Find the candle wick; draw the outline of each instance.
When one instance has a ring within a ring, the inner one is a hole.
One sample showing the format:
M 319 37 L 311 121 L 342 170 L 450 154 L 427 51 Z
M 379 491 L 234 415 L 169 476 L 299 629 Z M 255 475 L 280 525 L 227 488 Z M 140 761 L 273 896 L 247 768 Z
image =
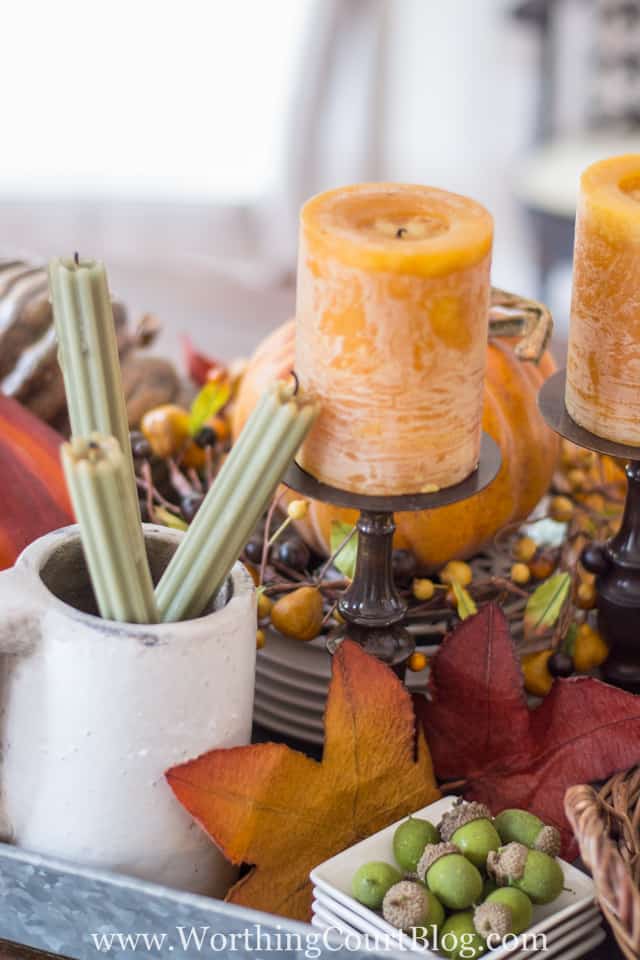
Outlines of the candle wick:
M 294 381 L 294 387 L 292 395 L 294 398 L 298 394 L 299 390 L 299 386 L 300 386 L 298 377 L 295 371 L 291 370 L 290 374 Z
M 401 227 L 397 229 L 396 234 L 396 238 L 401 238 L 407 233 L 407 229 L 402 227 Z
M 73 258 L 76 265 L 77 266 L 79 266 L 79 255 L 78 251 L 75 251 L 74 254 Z

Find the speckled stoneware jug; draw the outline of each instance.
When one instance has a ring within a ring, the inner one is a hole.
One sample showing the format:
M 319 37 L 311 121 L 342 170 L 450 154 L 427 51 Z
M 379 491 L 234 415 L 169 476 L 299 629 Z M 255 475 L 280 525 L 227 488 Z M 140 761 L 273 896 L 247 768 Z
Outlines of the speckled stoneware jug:
M 254 689 L 256 609 L 255 588 L 243 565 L 236 564 L 225 587 L 207 614 L 192 621 L 148 626 L 104 621 L 97 616 L 77 526 L 47 534 L 25 549 L 12 569 L 0 573 L 0 824 L 3 839 L 38 852 L 131 875 L 192 892 L 223 895 L 234 874 L 213 843 L 177 802 L 163 776 L 168 768 L 211 749 L 246 744 L 250 739 Z M 159 578 L 183 534 L 145 523 L 145 536 L 154 582 Z

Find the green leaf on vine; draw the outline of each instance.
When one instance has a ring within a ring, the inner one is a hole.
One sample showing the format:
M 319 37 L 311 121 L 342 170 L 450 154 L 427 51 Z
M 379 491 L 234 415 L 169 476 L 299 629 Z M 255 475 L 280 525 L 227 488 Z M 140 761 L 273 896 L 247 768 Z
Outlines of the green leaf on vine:
M 189 413 L 189 430 L 192 437 L 199 432 L 209 419 L 216 415 L 228 402 L 230 395 L 230 383 L 227 377 L 219 380 L 206 383 L 198 393 L 192 402 Z
M 526 634 L 531 637 L 540 636 L 558 620 L 569 594 L 571 585 L 571 578 L 568 572 L 558 572 L 539 585 L 529 598 L 526 607 L 524 617 L 524 625 Z
M 452 588 L 455 596 L 457 608 L 457 612 L 460 619 L 464 620 L 478 612 L 477 607 L 472 597 L 466 589 L 454 580 L 452 583 Z
M 355 571 L 358 542 L 358 537 L 355 526 L 349 524 L 333 521 L 331 525 L 330 542 L 331 554 L 335 555 L 333 561 L 335 567 L 347 578 L 353 579 Z

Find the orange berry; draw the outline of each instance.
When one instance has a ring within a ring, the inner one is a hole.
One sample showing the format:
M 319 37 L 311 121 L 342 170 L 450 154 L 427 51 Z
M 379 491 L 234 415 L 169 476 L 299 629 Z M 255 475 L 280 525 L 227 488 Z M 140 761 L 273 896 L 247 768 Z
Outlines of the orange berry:
M 443 583 L 450 584 L 457 582 L 460 586 L 467 587 L 472 581 L 473 576 L 471 567 L 466 563 L 462 561 L 453 560 L 448 562 L 440 572 L 440 578 Z
M 554 567 L 553 561 L 547 556 L 543 555 L 535 558 L 529 565 L 529 569 L 532 577 L 537 580 L 543 580 L 547 578 L 553 573 Z
M 273 606 L 271 612 L 271 621 L 273 626 L 282 633 L 295 639 L 306 641 L 314 639 L 320 632 L 323 619 L 323 602 L 321 593 L 317 588 L 308 586 L 299 588 L 281 597 Z
M 594 583 L 586 581 L 582 581 L 579 585 L 576 592 L 576 603 L 579 608 L 585 610 L 593 609 L 596 605 L 597 599 L 597 595 Z
M 287 513 L 290 518 L 295 521 L 302 520 L 307 514 L 309 505 L 307 500 L 297 499 L 290 502 L 287 508 Z
M 574 507 L 573 503 L 568 497 L 562 496 L 557 496 L 552 498 L 549 507 L 549 512 L 552 519 L 558 522 L 568 522 L 573 517 L 574 511 Z
M 425 669 L 428 663 L 428 658 L 423 652 L 416 651 L 408 658 L 407 665 L 410 670 L 414 672 L 419 672 Z
M 425 578 L 418 578 L 413 580 L 412 589 L 413 596 L 420 601 L 428 601 L 434 596 L 435 588 L 433 581 Z
M 609 650 L 599 631 L 585 623 L 579 627 L 575 638 L 573 650 L 573 658 L 576 670 L 582 673 L 587 672 L 601 665 L 607 658 Z
M 273 601 L 263 592 L 259 594 L 257 604 L 257 614 L 259 620 L 263 620 L 269 616 L 273 606 Z
M 567 481 L 572 491 L 576 492 L 584 490 L 586 486 L 586 477 L 584 471 L 578 468 L 573 468 L 568 471 L 567 476 Z
M 177 455 L 190 437 L 188 411 L 175 404 L 164 404 L 147 411 L 142 418 L 140 425 L 141 431 L 150 443 L 153 454 L 158 457 L 163 458 Z
M 523 536 L 518 539 L 514 547 L 513 553 L 516 559 L 525 563 L 528 563 L 535 555 L 537 551 L 537 543 L 529 536 Z
M 261 649 L 265 646 L 266 639 L 264 631 L 261 629 L 256 630 L 256 647 L 258 650 Z
M 510 575 L 512 581 L 518 585 L 524 585 L 528 583 L 531 578 L 531 570 L 527 564 L 519 562 L 514 564 L 511 568 Z
M 523 673 L 525 689 L 532 695 L 543 697 L 549 693 L 553 684 L 553 678 L 548 669 L 548 661 L 555 651 L 551 650 L 544 650 L 524 655 L 521 662 Z

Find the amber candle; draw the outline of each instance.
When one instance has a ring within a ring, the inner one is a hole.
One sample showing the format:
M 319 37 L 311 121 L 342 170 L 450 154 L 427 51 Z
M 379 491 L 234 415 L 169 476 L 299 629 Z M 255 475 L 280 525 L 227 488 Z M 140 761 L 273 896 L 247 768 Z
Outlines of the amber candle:
M 581 177 L 576 226 L 572 301 L 565 401 L 569 414 L 581 426 L 601 437 L 636 446 L 640 445 L 640 155 L 624 155 L 603 160 L 590 166 Z
M 301 466 L 320 480 L 346 490 L 371 494 L 402 494 L 435 490 L 460 482 L 476 468 L 479 452 L 488 324 L 489 275 L 492 240 L 492 218 L 482 206 L 468 198 L 424 186 L 376 183 L 346 187 L 313 197 L 302 209 L 298 266 L 296 371 L 305 392 L 321 401 L 321 413 L 297 457 Z

